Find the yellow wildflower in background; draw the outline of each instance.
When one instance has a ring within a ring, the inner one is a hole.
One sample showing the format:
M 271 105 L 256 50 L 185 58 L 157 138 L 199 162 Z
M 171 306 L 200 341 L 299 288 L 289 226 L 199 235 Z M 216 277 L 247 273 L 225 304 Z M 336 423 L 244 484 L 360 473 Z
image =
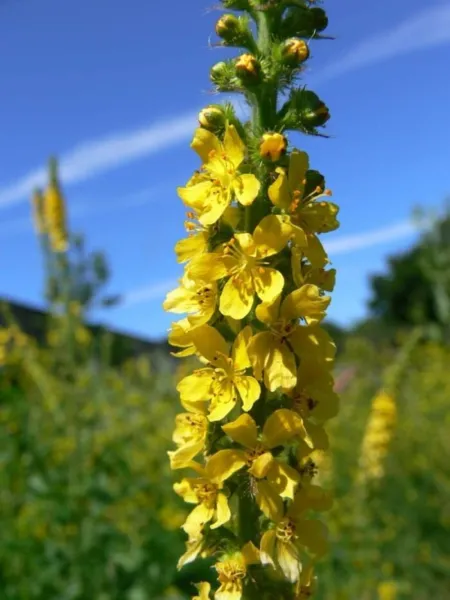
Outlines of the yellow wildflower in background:
M 362 444 L 359 466 L 359 473 L 358 478 L 360 482 L 365 482 L 382 478 L 384 475 L 384 462 L 389 450 L 389 446 L 392 439 L 393 433 L 397 418 L 397 410 L 394 397 L 389 393 L 383 390 L 377 394 L 372 403 L 371 411 L 366 428 Z
M 57 171 L 57 163 L 55 159 L 51 159 L 49 170 L 49 182 L 44 194 L 44 199 L 43 210 L 45 222 L 45 229 L 48 234 L 51 246 L 54 252 L 65 252 L 68 248 L 68 233 L 67 229 L 65 201 L 60 188 Z

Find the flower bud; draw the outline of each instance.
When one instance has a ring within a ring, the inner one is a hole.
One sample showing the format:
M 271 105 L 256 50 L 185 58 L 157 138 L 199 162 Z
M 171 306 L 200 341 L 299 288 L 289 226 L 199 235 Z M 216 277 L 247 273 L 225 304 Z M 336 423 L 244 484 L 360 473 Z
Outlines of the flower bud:
M 322 8 L 316 7 L 310 9 L 310 15 L 312 16 L 312 20 L 313 26 L 316 31 L 321 32 L 325 30 L 328 25 L 328 18 L 325 11 Z
M 291 66 L 298 66 L 309 58 L 310 53 L 307 43 L 303 40 L 295 38 L 290 39 L 286 40 L 282 52 L 283 59 L 285 63 Z
M 211 68 L 210 73 L 210 79 L 211 79 L 213 83 L 219 83 L 222 77 L 226 76 L 228 70 L 227 68 L 227 64 L 222 61 L 217 63 Z
M 225 8 L 235 10 L 248 10 L 250 7 L 249 1 L 247 0 L 221 0 Z
M 260 145 L 260 155 L 264 158 L 270 160 L 274 162 L 278 161 L 282 155 L 286 152 L 287 146 L 287 140 L 285 136 L 279 133 L 265 133 L 262 137 Z
M 199 114 L 198 119 L 200 126 L 211 131 L 216 131 L 225 125 L 225 115 L 222 107 L 218 106 L 210 105 L 201 110 Z
M 217 35 L 227 42 L 233 42 L 240 32 L 240 26 L 238 18 L 232 14 L 225 14 L 217 21 L 215 29 Z
M 235 63 L 236 72 L 240 79 L 245 83 L 255 83 L 259 78 L 260 67 L 256 57 L 251 54 L 243 54 L 238 57 Z
M 307 126 L 312 127 L 316 127 L 324 125 L 330 118 L 329 109 L 313 91 L 304 91 L 302 101 L 303 106 L 301 110 L 303 123 Z

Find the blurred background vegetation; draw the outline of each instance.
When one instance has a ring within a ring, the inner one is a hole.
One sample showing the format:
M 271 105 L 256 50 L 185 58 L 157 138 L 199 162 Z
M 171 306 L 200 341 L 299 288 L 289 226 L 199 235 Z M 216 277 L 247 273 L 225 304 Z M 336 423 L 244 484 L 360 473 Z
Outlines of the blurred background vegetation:
M 120 302 L 120 297 L 102 295 L 110 272 L 103 254 L 88 252 L 83 236 L 70 236 L 70 251 L 55 253 L 42 233 L 38 237 L 47 274 L 43 293 L 47 308 L 44 313 L 4 302 L 1 308 L 0 326 L 0 598 L 7 600 L 184 600 L 194 591 L 190 582 L 211 577 L 208 563 L 176 573 L 176 563 L 185 546 L 179 527 L 184 519 L 184 506 L 174 494 L 166 452 L 171 446 L 171 432 L 178 404 L 174 385 L 188 367 L 170 356 L 166 340 L 152 343 L 111 332 L 88 322 L 90 307 Z M 321 483 L 335 490 L 336 502 L 327 519 L 332 541 L 330 554 L 319 567 L 319 600 L 450 599 L 450 439 L 448 435 L 450 384 L 450 217 L 432 218 L 416 215 L 423 227 L 420 241 L 404 254 L 391 257 L 384 272 L 372 277 L 368 318 L 347 331 L 331 323 L 326 325 L 338 343 L 337 387 L 341 395 L 341 412 L 331 425 L 331 454 L 319 457 Z M 393 412 L 389 421 L 379 392 L 385 390 Z M 375 475 L 369 477 L 368 460 L 376 463 Z

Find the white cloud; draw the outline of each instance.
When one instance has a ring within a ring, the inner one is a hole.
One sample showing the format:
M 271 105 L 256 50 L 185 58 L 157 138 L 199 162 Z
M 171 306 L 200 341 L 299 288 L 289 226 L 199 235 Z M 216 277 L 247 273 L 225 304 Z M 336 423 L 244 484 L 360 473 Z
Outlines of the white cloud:
M 343 236 L 338 237 L 325 244 L 327 251 L 331 254 L 344 254 L 359 249 L 364 249 L 396 240 L 402 239 L 419 230 L 411 221 L 403 221 L 398 223 L 362 234 Z M 176 279 L 170 279 L 149 284 L 131 291 L 123 295 L 123 301 L 118 308 L 127 308 L 134 305 L 156 300 L 163 299 L 167 292 L 176 287 L 178 283 Z
M 343 254 L 354 250 L 367 248 L 404 238 L 419 230 L 411 221 L 403 221 L 398 223 L 382 228 L 365 233 L 338 237 L 325 243 L 326 250 L 331 254 Z
M 69 207 L 69 222 L 71 223 L 87 216 L 90 217 L 142 206 L 157 199 L 159 194 L 166 192 L 168 186 L 162 185 L 156 185 L 147 187 L 134 193 L 129 194 L 122 198 L 105 201 L 105 199 L 97 203 L 92 200 L 79 202 Z M 33 229 L 31 214 L 30 216 L 4 220 L 0 224 L 0 237 L 7 237 L 29 232 Z
M 420 50 L 448 43 L 450 42 L 450 4 L 447 2 L 429 7 L 419 12 L 390 29 L 379 33 L 363 41 L 341 57 L 324 68 L 314 79 L 314 83 L 335 77 L 356 69 L 387 60 L 387 59 Z
M 119 306 L 119 308 L 127 307 L 158 299 L 162 299 L 169 291 L 177 286 L 178 280 L 174 278 L 149 284 L 126 293 L 122 297 L 123 302 Z
M 186 113 L 180 117 L 156 123 L 133 131 L 111 135 L 105 138 L 81 144 L 60 159 L 60 171 L 63 182 L 67 184 L 80 182 L 138 159 L 168 148 L 190 137 L 195 127 L 196 121 L 196 113 Z M 37 186 L 44 186 L 46 179 L 46 172 L 44 168 L 31 172 L 14 183 L 6 187 L 0 188 L 0 208 L 20 202 L 30 195 L 33 188 Z

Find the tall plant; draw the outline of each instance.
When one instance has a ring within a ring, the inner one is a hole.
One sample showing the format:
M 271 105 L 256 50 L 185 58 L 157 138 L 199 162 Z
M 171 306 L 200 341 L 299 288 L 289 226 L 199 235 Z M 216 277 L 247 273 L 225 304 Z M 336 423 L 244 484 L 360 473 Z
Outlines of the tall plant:
M 244 49 L 239 57 L 213 65 L 210 76 L 216 91 L 242 93 L 250 109 L 250 120 L 241 122 L 231 104 L 211 105 L 202 110 L 191 146 L 200 157 L 201 167 L 177 193 L 188 208 L 186 228 L 190 235 L 176 244 L 177 259 L 186 266 L 178 287 L 166 296 L 165 310 L 188 315 L 174 324 L 169 338 L 181 357 L 196 354 L 203 365 L 178 383 L 184 412 L 178 415 L 173 439 L 178 448 L 169 454 L 172 468 L 191 471 L 174 487 L 177 493 L 194 506 L 183 527 L 188 536 L 187 549 L 179 563 L 180 567 L 200 556 L 214 556 L 218 582 L 213 587 L 215 600 L 290 599 L 310 598 L 315 587 L 314 564 L 327 550 L 327 528 L 314 514 L 331 506 L 331 495 L 314 482 L 318 470 L 315 455 L 329 446 L 324 423 L 338 412 L 338 399 L 333 389 L 334 343 L 321 326 L 335 281 L 335 269 L 326 269 L 329 259 L 318 236 L 338 228 L 338 207 L 332 202 L 322 174 L 310 168 L 308 154 L 289 145 L 288 130 L 317 135 L 330 116 L 328 109 L 315 93 L 297 84 L 310 53 L 309 41 L 322 38 L 328 23 L 325 11 L 308 0 L 222 0 L 223 7 L 238 12 L 221 15 L 215 27 L 221 45 Z M 195 598 L 209 599 L 212 584 L 203 581 Z

